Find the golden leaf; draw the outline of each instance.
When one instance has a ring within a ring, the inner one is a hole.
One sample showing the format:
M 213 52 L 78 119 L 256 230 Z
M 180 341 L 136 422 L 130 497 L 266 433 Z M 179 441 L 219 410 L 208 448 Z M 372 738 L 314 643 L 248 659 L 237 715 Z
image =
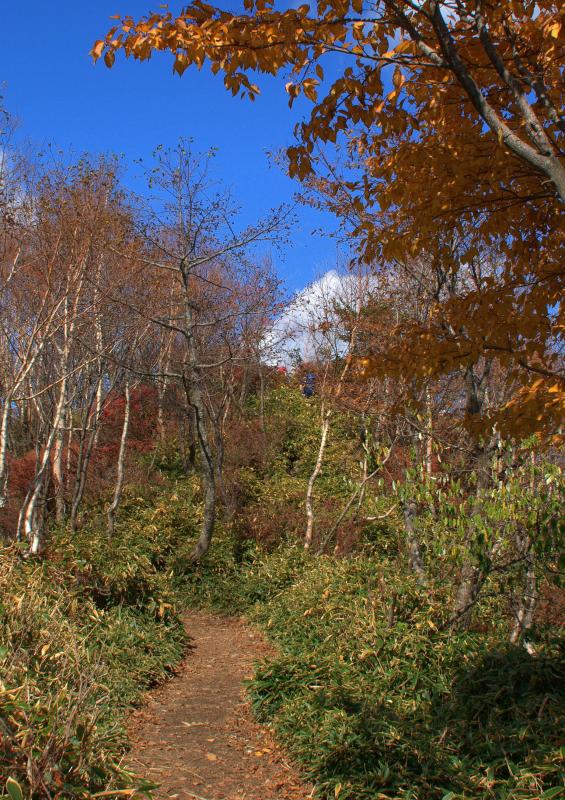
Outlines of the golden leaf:
M 94 45 L 91 51 L 91 55 L 94 60 L 98 60 L 103 52 L 104 46 L 104 40 L 98 40 Z

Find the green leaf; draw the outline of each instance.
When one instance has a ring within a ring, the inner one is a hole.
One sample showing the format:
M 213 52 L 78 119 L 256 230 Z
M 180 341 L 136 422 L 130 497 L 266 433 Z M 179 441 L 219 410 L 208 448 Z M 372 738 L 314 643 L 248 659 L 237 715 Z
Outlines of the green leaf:
M 6 783 L 6 789 L 11 800 L 23 800 L 23 793 L 21 787 L 17 781 L 10 777 Z
M 559 798 L 563 797 L 564 787 L 560 786 L 561 787 L 553 787 L 543 792 L 540 796 L 540 800 L 549 800 L 553 798 Z

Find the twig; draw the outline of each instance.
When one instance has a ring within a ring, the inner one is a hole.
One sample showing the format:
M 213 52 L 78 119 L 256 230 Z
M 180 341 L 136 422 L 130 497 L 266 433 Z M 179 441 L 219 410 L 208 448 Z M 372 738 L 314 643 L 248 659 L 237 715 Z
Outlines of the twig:
M 373 521 L 382 520 L 386 518 L 397 508 L 398 504 L 396 502 L 388 511 L 382 514 L 373 516 L 368 516 L 364 518 L 367 521 Z
M 206 798 L 196 794 L 189 791 L 184 790 L 187 795 L 193 798 L 195 798 L 195 800 L 210 800 L 210 798 Z

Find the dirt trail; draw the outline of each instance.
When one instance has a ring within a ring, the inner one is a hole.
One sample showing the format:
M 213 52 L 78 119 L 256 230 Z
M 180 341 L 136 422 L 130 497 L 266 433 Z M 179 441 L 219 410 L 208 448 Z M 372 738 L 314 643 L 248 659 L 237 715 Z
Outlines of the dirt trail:
M 311 796 L 311 788 L 300 782 L 296 774 L 270 736 L 266 728 L 253 721 L 246 703 L 243 681 L 251 676 L 253 663 L 269 652 L 263 639 L 240 619 L 224 618 L 200 612 L 192 612 L 185 619 L 187 630 L 192 639 L 192 647 L 181 670 L 172 680 L 148 695 L 146 704 L 133 715 L 130 733 L 132 748 L 127 760 L 128 766 L 138 774 L 161 785 L 156 797 L 192 800 L 305 800 Z

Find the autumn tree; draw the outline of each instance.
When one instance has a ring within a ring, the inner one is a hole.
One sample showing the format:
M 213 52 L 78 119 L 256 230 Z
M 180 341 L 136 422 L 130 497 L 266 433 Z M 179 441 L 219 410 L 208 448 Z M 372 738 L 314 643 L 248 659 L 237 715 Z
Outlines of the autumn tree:
M 116 179 L 108 164 L 93 165 L 84 160 L 69 167 L 56 167 L 39 179 L 33 206 L 34 214 L 28 225 L 28 244 L 25 262 L 17 274 L 18 295 L 15 307 L 19 313 L 28 306 L 33 330 L 37 331 L 34 341 L 35 352 L 24 358 L 14 351 L 15 364 L 26 379 L 14 401 L 30 403 L 40 425 L 36 433 L 36 471 L 20 514 L 22 533 L 30 540 L 32 553 L 37 554 L 42 549 L 43 507 L 49 498 L 54 499 L 57 522 L 63 523 L 69 509 L 71 528 L 75 526 L 78 508 L 82 499 L 90 457 L 96 440 L 104 395 L 114 383 L 106 356 L 125 338 L 114 328 L 112 332 L 107 308 L 103 310 L 98 288 L 93 287 L 93 277 L 99 276 L 108 253 L 106 248 L 120 210 L 110 201 Z M 9 321 L 18 342 L 17 327 Z M 125 328 L 122 314 L 120 325 Z
M 201 533 L 191 557 L 195 562 L 207 552 L 215 529 L 218 499 L 222 494 L 223 430 L 234 388 L 234 367 L 243 365 L 256 352 L 254 345 L 264 330 L 277 298 L 277 283 L 268 269 L 257 267 L 249 253 L 260 242 L 275 242 L 283 233 L 287 224 L 284 209 L 271 212 L 261 221 L 242 230 L 236 228 L 236 208 L 226 191 L 212 185 L 209 170 L 213 152 L 200 156 L 193 153 L 190 142 L 181 140 L 176 148 L 156 150 L 155 165 L 148 176 L 154 193 L 152 206 L 138 212 L 137 231 L 138 249 L 130 254 L 130 260 L 150 276 L 159 276 L 156 281 L 162 288 L 158 295 L 141 304 L 134 300 L 128 305 L 143 318 L 173 337 L 172 351 L 159 359 L 157 380 L 172 380 L 182 387 L 198 450 L 204 505 Z M 155 277 L 146 282 L 154 287 Z
M 78 163 L 43 165 L 32 162 L 17 176 L 18 154 L 11 146 L 6 149 L 2 181 L 3 194 L 2 249 L 0 260 L 0 345 L 3 355 L 0 371 L 1 420 L 0 429 L 0 492 L 4 533 L 28 539 L 33 555 L 41 553 L 50 517 L 74 531 L 79 523 L 83 500 L 108 484 L 114 450 L 118 466 L 116 511 L 123 477 L 125 447 L 112 449 L 100 436 L 103 425 L 107 424 L 106 406 L 124 386 L 124 379 L 140 360 L 152 364 L 153 350 L 143 341 L 147 325 L 123 303 L 118 307 L 117 301 L 135 295 L 141 304 L 151 287 L 136 284 L 128 261 L 119 255 L 115 246 L 132 234 L 131 216 L 124 206 L 113 160 L 82 158 Z
M 269 3 L 248 1 L 242 13 L 232 13 L 198 2 L 184 8 L 177 17 L 167 10 L 138 20 L 127 17 L 92 48 L 111 68 L 117 51 L 143 61 L 156 50 L 172 52 L 176 73 L 209 62 L 213 72 L 222 71 L 227 90 L 255 98 L 260 89 L 252 82 L 252 73 L 290 73 L 286 88 L 291 103 L 301 94 L 314 104 L 309 118 L 296 126 L 297 143 L 288 150 L 290 173 L 304 180 L 321 179 L 336 196 L 336 210 L 342 214 L 331 159 L 320 157 L 321 147 L 344 141 L 355 169 L 345 176 L 357 220 L 353 230 L 362 257 L 371 262 L 418 256 L 433 249 L 439 227 L 462 230 L 472 221 L 483 241 L 499 249 L 500 257 L 497 281 L 446 307 L 453 319 L 467 318 L 464 331 L 455 326 L 447 338 L 441 326 L 430 327 L 423 339 L 437 373 L 493 353 L 515 372 L 516 390 L 510 409 L 515 429 L 555 431 L 563 410 L 563 378 L 556 349 L 561 317 L 563 230 L 560 222 L 565 194 L 563 95 L 561 75 L 565 34 L 557 2 L 476 2 L 469 0 L 387 0 L 319 3 L 278 11 Z

